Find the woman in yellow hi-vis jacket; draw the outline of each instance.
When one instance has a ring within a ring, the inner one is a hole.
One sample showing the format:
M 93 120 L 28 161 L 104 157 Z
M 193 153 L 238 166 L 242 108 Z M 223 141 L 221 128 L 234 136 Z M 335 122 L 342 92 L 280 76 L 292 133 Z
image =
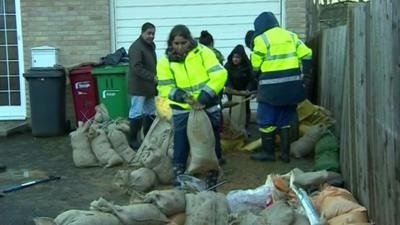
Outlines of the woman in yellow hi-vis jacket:
M 175 178 L 175 185 L 178 186 L 177 177 L 184 173 L 189 151 L 189 144 L 186 132 L 189 112 L 195 105 L 199 105 L 203 106 L 211 122 L 215 139 L 217 158 L 220 151 L 219 127 L 221 116 L 218 94 L 223 88 L 227 78 L 227 72 L 219 62 L 212 50 L 194 41 L 188 28 L 183 25 L 176 25 L 169 34 L 168 45 L 165 56 L 161 57 L 157 65 L 158 90 L 160 95 L 169 98 L 173 114 L 174 140 L 173 166 Z M 206 180 L 207 188 L 213 186 L 217 183 L 218 171 L 209 171 Z M 195 104 L 186 101 L 193 98 Z
M 276 18 L 271 12 L 263 12 L 255 19 L 254 24 L 253 47 L 251 55 L 251 62 L 254 70 L 258 75 L 258 89 L 257 100 L 258 104 L 257 115 L 257 122 L 260 127 L 262 142 L 262 152 L 255 154 L 250 157 L 255 160 L 270 161 L 275 160 L 274 151 L 275 134 L 278 130 L 281 138 L 281 159 L 285 162 L 289 162 L 289 139 L 290 119 L 296 116 L 296 104 L 305 99 L 305 91 L 300 68 L 300 61 L 302 64 L 302 69 L 304 74 L 310 73 L 312 52 L 297 36 L 297 35 L 280 27 Z

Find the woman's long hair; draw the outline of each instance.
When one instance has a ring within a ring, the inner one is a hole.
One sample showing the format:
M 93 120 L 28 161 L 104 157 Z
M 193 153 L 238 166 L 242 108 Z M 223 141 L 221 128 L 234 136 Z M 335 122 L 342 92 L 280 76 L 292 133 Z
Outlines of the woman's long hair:
M 167 42 L 168 48 L 171 48 L 172 46 L 172 42 L 176 36 L 180 36 L 192 42 L 193 38 L 189 29 L 184 25 L 181 24 L 179 25 L 174 26 L 169 35 L 168 41 Z

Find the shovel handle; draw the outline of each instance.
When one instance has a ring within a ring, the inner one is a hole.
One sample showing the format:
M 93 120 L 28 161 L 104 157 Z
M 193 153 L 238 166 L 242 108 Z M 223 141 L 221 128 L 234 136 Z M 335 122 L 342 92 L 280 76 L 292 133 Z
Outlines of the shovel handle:
M 4 189 L 2 192 L 5 193 L 13 192 L 31 186 L 41 183 L 43 183 L 54 180 L 57 180 L 61 178 L 60 176 L 48 176 L 50 177 L 39 180 L 36 180 L 20 184 Z

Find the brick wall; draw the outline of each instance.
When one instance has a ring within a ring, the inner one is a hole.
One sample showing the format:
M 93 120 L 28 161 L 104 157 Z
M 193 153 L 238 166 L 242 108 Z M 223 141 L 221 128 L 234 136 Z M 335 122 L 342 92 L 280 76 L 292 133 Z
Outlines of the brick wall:
M 30 49 L 37 46 L 48 45 L 59 48 L 58 63 L 64 66 L 85 62 L 98 62 L 99 58 L 109 53 L 111 49 L 109 4 L 109 0 L 87 0 L 83 1 L 79 0 L 58 1 L 50 0 L 21 0 L 22 23 L 22 27 L 24 46 L 24 55 L 25 71 L 31 67 L 31 54 Z M 67 97 L 67 119 L 73 121 L 74 115 L 70 87 L 67 83 L 66 95 Z M 27 105 L 28 117 L 30 117 L 29 96 L 27 96 Z
M 285 0 L 286 2 L 286 28 L 291 31 L 299 35 L 299 36 L 304 42 L 306 39 L 306 28 L 307 18 L 306 1 L 308 0 Z

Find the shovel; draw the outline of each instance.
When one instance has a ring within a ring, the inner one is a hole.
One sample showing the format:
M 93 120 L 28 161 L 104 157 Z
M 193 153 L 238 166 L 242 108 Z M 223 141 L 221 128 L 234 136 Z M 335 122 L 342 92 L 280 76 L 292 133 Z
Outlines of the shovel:
M 40 183 L 43 183 L 55 180 L 61 179 L 61 177 L 59 176 L 49 176 L 49 177 L 41 179 L 28 182 L 20 184 L 15 185 L 4 189 L 0 191 L 0 197 L 1 197 L 6 193 L 12 192 L 26 188 Z

